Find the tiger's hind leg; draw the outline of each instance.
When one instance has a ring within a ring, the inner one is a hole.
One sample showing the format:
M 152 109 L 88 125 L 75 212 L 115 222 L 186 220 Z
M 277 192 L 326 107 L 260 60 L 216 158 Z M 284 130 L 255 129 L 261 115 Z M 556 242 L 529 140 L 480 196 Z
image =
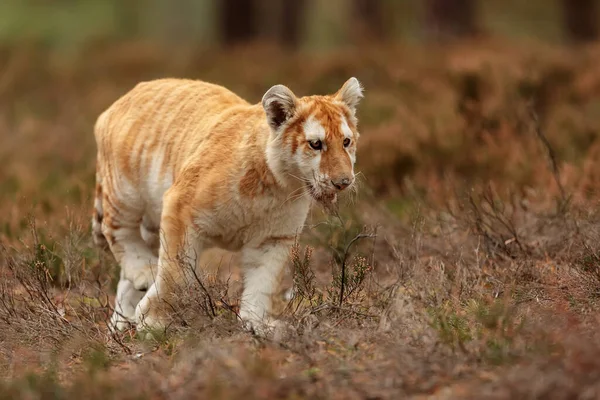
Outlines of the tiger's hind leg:
M 121 269 L 115 302 L 115 310 L 111 320 L 111 328 L 120 330 L 126 328 L 129 322 L 135 322 L 135 308 L 147 289 L 153 284 L 158 260 L 155 252 L 144 239 L 141 232 L 142 211 L 137 208 L 115 198 L 105 191 L 102 200 L 103 215 L 101 228 L 103 235 L 107 241 L 114 256 Z
M 102 232 L 109 244 L 111 250 L 122 270 L 122 278 L 131 281 L 136 290 L 145 290 L 152 285 L 158 260 L 155 253 L 142 237 L 140 229 L 141 217 L 138 211 L 121 205 L 117 208 L 115 200 L 105 194 L 103 201 L 104 215 L 102 226 Z
M 135 323 L 135 309 L 137 305 L 143 297 L 146 291 L 136 290 L 131 282 L 123 277 L 123 273 L 121 273 L 121 277 L 117 287 L 114 311 L 110 321 L 109 327 L 113 330 L 123 331 L 129 327 L 130 323 Z
M 149 257 L 148 252 L 139 246 L 135 253 L 138 257 L 132 254 L 127 256 L 125 252 L 133 246 L 124 243 L 128 236 L 126 232 L 119 232 L 119 225 L 127 226 L 132 223 L 122 223 L 128 218 L 123 218 L 124 214 L 119 212 L 110 206 L 111 202 L 104 198 L 103 184 L 101 174 L 97 170 L 96 179 L 96 188 L 94 206 L 94 214 L 92 220 L 92 237 L 96 246 L 103 250 L 111 250 L 121 268 L 120 279 L 117 288 L 114 311 L 109 326 L 111 330 L 125 330 L 131 322 L 135 322 L 135 308 L 144 295 L 146 291 L 136 289 L 133 282 L 127 279 L 125 272 L 132 264 L 129 260 L 134 259 L 148 259 L 148 264 L 145 269 L 151 269 L 151 263 L 156 263 L 156 258 Z M 105 220 L 104 203 L 106 203 L 107 215 Z M 134 268 L 141 263 L 133 262 Z M 139 287 L 145 285 L 138 282 Z M 134 244 L 137 239 L 133 236 Z M 138 231 L 140 227 L 138 223 Z
M 129 322 L 135 322 L 135 308 L 147 290 L 154 282 L 156 267 L 158 260 L 155 254 L 141 236 L 139 223 L 137 218 L 128 218 L 130 215 L 121 211 L 117 213 L 114 209 L 111 213 L 106 212 L 103 223 L 103 232 L 109 243 L 112 252 L 121 268 L 120 280 L 118 284 L 115 302 L 115 310 L 111 322 L 112 327 L 116 329 L 123 329 L 127 327 Z

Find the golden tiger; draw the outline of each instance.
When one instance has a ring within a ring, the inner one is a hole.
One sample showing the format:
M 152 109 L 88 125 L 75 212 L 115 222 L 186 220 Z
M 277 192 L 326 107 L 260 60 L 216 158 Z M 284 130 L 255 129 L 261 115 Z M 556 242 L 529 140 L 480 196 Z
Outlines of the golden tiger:
M 173 295 L 175 284 L 186 278 L 179 262 L 181 254 L 195 260 L 203 250 L 214 246 L 232 251 L 241 251 L 243 263 L 243 288 L 239 317 L 255 330 L 276 323 L 270 315 L 272 296 L 294 240 L 301 231 L 313 199 L 329 207 L 336 202 L 338 193 L 353 185 L 356 148 L 358 139 L 356 109 L 364 91 L 356 78 L 350 78 L 334 95 L 297 97 L 287 86 L 277 85 L 266 91 L 260 104 L 251 104 L 221 86 L 200 81 L 164 79 L 141 83 L 110 106 L 98 119 L 95 126 L 97 149 L 96 197 L 92 225 L 94 240 L 99 246 L 108 244 L 121 269 L 111 327 L 122 331 L 131 322 L 141 328 L 164 328 L 167 315 L 158 306 L 158 302 Z

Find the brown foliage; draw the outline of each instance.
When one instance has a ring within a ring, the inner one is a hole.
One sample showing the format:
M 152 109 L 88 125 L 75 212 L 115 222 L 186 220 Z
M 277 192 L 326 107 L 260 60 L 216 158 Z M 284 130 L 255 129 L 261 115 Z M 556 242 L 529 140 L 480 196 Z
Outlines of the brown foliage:
M 433 49 L 372 48 L 326 56 L 286 55 L 264 48 L 242 48 L 222 54 L 136 44 L 90 45 L 86 53 L 67 60 L 35 47 L 6 48 L 0 51 L 0 214 L 0 328 L 2 384 L 0 398 L 39 398 L 50 392 L 57 398 L 391 398 L 436 395 L 442 398 L 598 397 L 598 311 L 600 220 L 596 209 L 600 179 L 599 48 L 580 50 L 487 42 Z M 300 95 L 334 90 L 348 76 L 357 75 L 366 87 L 365 102 L 359 112 L 361 137 L 359 147 L 360 191 L 327 220 L 315 209 L 304 234 L 291 252 L 295 297 L 283 306 L 280 317 L 293 327 L 286 338 L 261 339 L 242 330 L 236 320 L 239 285 L 238 259 L 216 253 L 203 259 L 213 267 L 194 275 L 171 308 L 175 319 L 166 334 L 142 339 L 133 330 L 112 335 L 105 326 L 112 302 L 116 267 L 109 256 L 92 248 L 89 227 L 94 170 L 93 122 L 100 111 L 140 80 L 167 75 L 195 77 L 222 83 L 256 102 L 269 85 L 283 82 Z

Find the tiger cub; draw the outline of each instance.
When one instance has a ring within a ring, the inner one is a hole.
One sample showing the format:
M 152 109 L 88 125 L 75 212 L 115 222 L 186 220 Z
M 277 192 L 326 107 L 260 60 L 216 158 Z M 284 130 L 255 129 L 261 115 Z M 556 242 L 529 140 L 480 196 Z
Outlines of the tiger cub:
M 98 245 L 108 245 L 121 268 L 111 325 L 113 329 L 122 330 L 130 323 L 136 323 L 139 329 L 164 327 L 168 316 L 158 303 L 174 295 L 174 284 L 182 283 L 188 275 L 181 266 L 181 256 L 196 261 L 203 250 L 214 246 L 232 251 L 242 251 L 244 285 L 239 317 L 252 328 L 269 327 L 276 323 L 269 314 L 273 295 L 293 242 L 302 229 L 311 204 L 315 201 L 329 207 L 336 203 L 338 194 L 352 186 L 355 180 L 354 167 L 358 137 L 356 108 L 364 93 L 357 78 L 350 78 L 334 95 L 297 97 L 287 86 L 277 85 L 266 91 L 260 104 L 251 104 L 223 87 L 201 81 L 166 79 L 140 83 L 101 114 L 96 123 L 97 162 L 95 212 L 92 223 L 94 239 Z

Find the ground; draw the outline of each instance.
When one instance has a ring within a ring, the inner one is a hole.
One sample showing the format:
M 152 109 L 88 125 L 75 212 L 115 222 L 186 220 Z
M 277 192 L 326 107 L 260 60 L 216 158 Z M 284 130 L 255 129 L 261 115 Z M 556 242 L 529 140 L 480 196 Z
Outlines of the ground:
M 80 56 L 56 54 L 37 46 L 0 48 L 0 306 L 0 398 L 50 399 L 77 398 L 345 399 L 428 398 L 596 398 L 600 397 L 600 337 L 598 333 L 600 286 L 598 187 L 600 183 L 600 47 L 564 48 L 527 43 L 517 44 L 490 40 L 440 47 L 376 47 L 318 55 L 286 54 L 270 48 L 256 47 L 220 52 L 166 49 L 139 43 L 97 43 Z M 278 302 L 278 314 L 292 327 L 283 335 L 261 338 L 242 330 L 235 318 L 241 290 L 236 255 L 214 251 L 204 257 L 205 269 L 181 293 L 169 331 L 139 336 L 134 329 L 110 335 L 106 323 L 111 312 L 118 270 L 111 255 L 93 247 L 90 235 L 95 159 L 92 126 L 100 112 L 139 81 L 166 76 L 198 78 L 222 84 L 256 103 L 268 87 L 283 82 L 299 95 L 333 92 L 350 76 L 357 76 L 365 86 L 365 98 L 359 110 L 361 136 L 358 156 L 359 194 L 347 197 L 335 215 L 315 207 L 305 230 L 290 255 L 288 284 L 294 279 L 299 289 L 291 303 Z

